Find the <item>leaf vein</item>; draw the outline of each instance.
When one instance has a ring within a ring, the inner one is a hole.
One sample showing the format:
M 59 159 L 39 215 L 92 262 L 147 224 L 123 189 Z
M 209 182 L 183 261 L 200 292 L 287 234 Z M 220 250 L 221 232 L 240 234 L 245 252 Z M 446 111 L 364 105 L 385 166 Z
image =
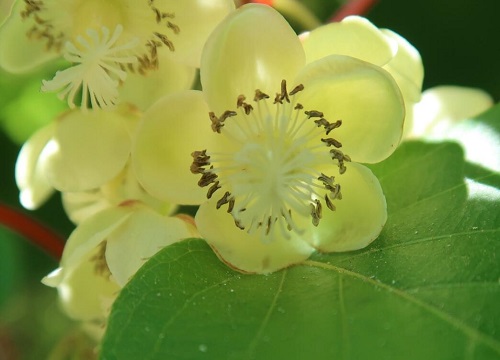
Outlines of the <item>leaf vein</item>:
M 466 335 L 470 340 L 481 342 L 500 354 L 500 341 L 497 340 L 478 330 L 473 328 L 445 312 L 439 309 L 434 306 L 419 299 L 406 292 L 370 278 L 362 274 L 358 273 L 339 267 L 333 265 L 311 260 L 307 260 L 302 265 L 310 266 L 332 271 L 355 278 L 372 285 L 390 292 L 418 306 L 454 327 Z

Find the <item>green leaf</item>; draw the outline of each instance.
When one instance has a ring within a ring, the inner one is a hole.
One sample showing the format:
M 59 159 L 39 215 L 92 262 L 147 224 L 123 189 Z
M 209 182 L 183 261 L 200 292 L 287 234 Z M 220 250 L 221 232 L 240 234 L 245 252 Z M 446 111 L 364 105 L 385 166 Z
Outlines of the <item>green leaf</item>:
M 462 147 L 454 143 L 436 143 L 410 142 L 403 144 L 388 160 L 370 167 L 380 180 L 387 198 L 389 217 L 382 234 L 370 247 L 354 252 L 335 254 L 317 254 L 302 264 L 268 275 L 244 275 L 228 269 L 202 240 L 190 240 L 165 248 L 144 265 L 122 292 L 114 305 L 101 351 L 102 359 L 347 359 L 500 359 L 500 174 L 480 164 L 465 161 Z

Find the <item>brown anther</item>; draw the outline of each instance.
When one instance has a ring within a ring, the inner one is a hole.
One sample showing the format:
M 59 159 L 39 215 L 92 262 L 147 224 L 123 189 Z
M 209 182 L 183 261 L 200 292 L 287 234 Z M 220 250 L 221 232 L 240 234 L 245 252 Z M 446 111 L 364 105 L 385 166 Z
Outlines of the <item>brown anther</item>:
M 264 99 L 268 99 L 269 97 L 270 96 L 262 92 L 258 89 L 256 91 L 255 89 L 254 101 L 259 101 Z
M 267 220 L 266 231 L 266 235 L 269 235 L 271 229 L 272 223 L 272 218 L 270 215 Z
M 219 120 L 222 122 L 223 122 L 228 118 L 234 116 L 235 116 L 238 114 L 234 111 L 227 110 L 220 116 Z
M 327 190 L 333 190 L 334 186 L 334 182 L 335 178 L 334 176 L 330 176 L 330 177 L 323 173 L 320 174 L 322 175 L 318 177 L 318 181 L 319 179 L 323 184 Z
M 249 115 L 253 108 L 250 104 L 246 103 L 245 100 L 246 99 L 244 95 L 239 95 L 237 99 L 237 108 L 242 107 L 243 107 L 244 111 L 246 115 Z
M 329 123 L 329 124 L 325 126 L 326 134 L 327 135 L 333 130 L 341 126 L 342 124 L 342 120 L 338 120 L 334 123 Z
M 156 18 L 156 22 L 159 24 L 161 22 L 162 18 L 160 10 L 155 7 L 151 6 L 152 9 L 155 14 Z
M 281 82 L 281 92 L 280 94 L 281 100 L 285 100 L 286 102 L 290 103 L 290 101 L 286 86 L 286 80 L 283 79 Z
M 330 154 L 333 160 L 337 160 L 340 174 L 341 174 L 345 173 L 346 169 L 345 164 L 344 166 L 344 161 L 348 161 L 347 162 L 351 161 L 350 157 L 348 155 L 344 155 L 340 150 L 332 149 L 331 148 L 330 153 Z
M 227 213 L 231 213 L 233 211 L 235 203 L 235 201 L 234 197 L 230 198 L 229 201 L 228 206 Z
M 246 98 L 245 96 L 241 94 L 241 95 L 238 96 L 237 101 L 237 108 L 242 107 L 245 102 Z
M 324 126 L 322 127 L 326 127 L 330 125 L 330 124 L 326 119 L 322 118 L 313 121 L 316 123 L 317 127 Z
M 214 132 L 221 133 L 221 129 L 224 125 L 223 122 L 229 117 L 236 116 L 237 114 L 236 112 L 227 110 L 222 114 L 219 118 L 215 116 L 215 113 L 211 112 L 209 112 L 209 117 L 211 121 L 212 122 L 211 127 Z
M 216 208 L 218 209 L 225 204 L 229 203 L 230 199 L 229 198 L 231 195 L 227 190 L 224 195 L 218 200 L 216 204 Z
M 300 84 L 296 86 L 289 94 L 289 95 L 293 95 L 292 96 L 301 91 L 304 90 L 304 85 L 302 84 Z
M 219 185 L 219 181 L 216 181 L 209 189 L 207 193 L 207 199 L 210 199 L 215 192 L 222 187 Z
M 179 26 L 178 26 L 175 24 L 169 21 L 167 21 L 167 27 L 171 29 L 174 33 L 175 34 L 179 34 L 180 30 Z
M 242 224 L 240 220 L 236 219 L 234 219 L 234 222 L 237 227 L 242 230 L 246 229 L 245 228 Z
M 205 171 L 202 175 L 202 176 L 198 182 L 198 185 L 201 187 L 205 187 L 209 185 L 214 182 L 217 178 L 218 176 L 214 173 L 210 171 Z
M 333 204 L 328 195 L 329 194 L 325 194 L 325 198 L 324 196 L 325 202 L 327 206 L 331 211 L 335 211 L 336 209 L 335 205 Z
M 342 144 L 338 141 L 336 139 L 330 138 L 323 138 L 320 140 L 328 145 L 326 146 L 333 146 L 337 148 L 341 148 L 342 146 Z
M 201 166 L 205 166 L 210 164 L 209 159 L 210 161 L 210 156 L 206 154 L 206 150 L 207 152 L 206 148 L 205 150 L 197 151 L 192 152 L 191 155 L 196 163 Z
M 221 133 L 221 129 L 224 125 L 220 120 L 215 114 L 214 112 L 209 112 L 209 117 L 210 119 L 212 124 L 211 125 L 212 130 L 217 133 Z
M 305 113 L 308 117 L 308 119 L 312 118 L 313 117 L 317 117 L 322 118 L 323 116 L 323 112 L 318 111 L 314 110 L 308 110 L 310 111 L 305 111 Z
M 175 49 L 174 45 L 167 37 L 167 36 L 158 32 L 154 32 L 154 35 L 159 38 L 164 45 L 168 47 L 170 51 L 175 51 Z
M 304 108 L 302 104 L 299 103 L 298 102 L 294 108 L 296 110 L 302 110 Z
M 340 184 L 336 184 L 330 189 L 329 190 L 331 191 L 330 195 L 332 198 L 333 199 L 337 199 L 341 200 L 342 198 L 341 192 L 341 188 Z
M 310 204 L 311 211 L 310 214 L 312 218 L 312 222 L 314 226 L 318 226 L 320 220 L 322 216 L 322 208 L 321 204 L 318 199 L 315 199 L 315 204 Z

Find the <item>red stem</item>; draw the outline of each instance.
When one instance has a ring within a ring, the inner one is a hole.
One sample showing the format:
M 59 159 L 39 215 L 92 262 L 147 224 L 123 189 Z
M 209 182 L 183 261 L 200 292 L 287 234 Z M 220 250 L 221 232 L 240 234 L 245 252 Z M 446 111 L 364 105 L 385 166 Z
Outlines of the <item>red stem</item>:
M 31 242 L 36 244 L 59 261 L 62 255 L 65 241 L 62 237 L 36 220 L 19 211 L 2 204 L 0 204 L 0 224 L 4 225 L 9 229 L 22 235 Z
M 332 16 L 329 20 L 329 22 L 336 22 L 340 21 L 346 17 L 352 15 L 357 15 L 362 16 L 368 13 L 371 8 L 379 1 L 375 0 L 350 0 L 345 4 L 336 12 Z

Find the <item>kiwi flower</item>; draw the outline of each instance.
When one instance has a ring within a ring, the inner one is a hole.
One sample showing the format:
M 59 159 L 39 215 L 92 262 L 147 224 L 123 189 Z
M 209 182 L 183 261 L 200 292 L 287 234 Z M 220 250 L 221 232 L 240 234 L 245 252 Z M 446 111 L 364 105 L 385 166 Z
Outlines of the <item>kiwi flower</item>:
M 55 270 L 42 280 L 44 284 L 58 289 L 60 301 L 65 312 L 73 319 L 83 321 L 87 329 L 103 329 L 112 304 L 120 290 L 143 264 L 160 249 L 180 240 L 198 235 L 191 221 L 182 218 L 162 216 L 140 202 L 130 201 L 94 214 L 81 223 L 73 232 L 66 243 L 59 268 Z
M 234 9 L 234 2 L 230 0 L 217 0 L 206 2 L 188 0 L 184 1 L 166 0 L 133 0 L 111 1 L 81 0 L 17 0 L 9 17 L 0 29 L 0 66 L 11 72 L 25 72 L 48 61 L 63 57 L 72 64 L 69 68 L 59 71 L 52 80 L 43 82 L 42 90 L 59 92 L 60 97 L 66 99 L 70 107 L 74 107 L 76 95 L 81 96 L 80 104 L 82 108 L 110 107 L 120 100 L 118 86 L 125 82 L 128 74 L 140 74 L 148 77 L 149 81 L 142 85 L 146 87 L 159 87 L 164 90 L 181 89 L 184 81 L 163 81 L 160 85 L 148 74 L 164 66 L 168 68 L 166 75 L 177 80 L 178 74 L 192 81 L 206 37 L 217 23 L 229 12 Z
M 384 226 L 387 215 L 385 198 L 378 180 L 369 169 L 359 163 L 376 163 L 388 157 L 395 149 L 401 139 L 405 112 L 403 98 L 394 78 L 383 68 L 351 56 L 331 54 L 307 63 L 307 50 L 282 16 L 269 6 L 250 4 L 241 7 L 223 20 L 210 36 L 204 49 L 201 62 L 201 81 L 204 92 L 188 91 L 165 97 L 148 110 L 140 127 L 132 152 L 132 163 L 140 182 L 149 193 L 161 199 L 175 197 L 178 203 L 201 204 L 195 219 L 200 234 L 214 249 L 220 258 L 234 268 L 248 272 L 267 273 L 307 259 L 313 251 L 345 251 L 363 248 L 376 238 Z

